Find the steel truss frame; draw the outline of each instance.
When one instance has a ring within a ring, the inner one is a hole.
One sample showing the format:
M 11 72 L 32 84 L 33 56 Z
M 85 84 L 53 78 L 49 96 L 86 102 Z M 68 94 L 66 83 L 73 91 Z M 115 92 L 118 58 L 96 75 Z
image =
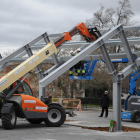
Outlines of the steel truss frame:
M 60 47 L 63 48 L 67 48 L 78 47 L 80 46 L 82 50 L 80 53 L 73 57 L 67 56 L 69 57 L 65 57 L 57 58 L 56 54 L 52 54 L 51 58 L 46 59 L 46 62 L 51 62 L 53 61 L 55 65 L 50 69 L 43 74 L 41 72 L 39 68 L 40 67 L 36 67 L 36 73 L 38 74 L 39 80 L 39 98 L 41 99 L 42 95 L 44 98 L 46 93 L 45 87 L 54 80 L 61 75 L 78 62 L 83 59 L 84 60 L 91 60 L 91 58 L 95 59 L 99 58 L 100 59 L 104 59 L 113 82 L 113 119 L 116 123 L 115 127 L 115 131 L 120 131 L 121 129 L 121 83 L 122 79 L 126 77 L 128 75 L 133 71 L 137 69 L 140 65 L 140 54 L 139 52 L 135 53 L 134 52 L 132 53 L 130 48 L 129 43 L 131 44 L 140 43 L 140 38 L 133 38 L 127 39 L 125 35 L 124 30 L 129 31 L 138 30 L 140 30 L 140 26 L 125 27 L 123 30 L 123 25 L 119 25 L 108 31 L 107 30 L 109 29 L 102 30 L 102 32 L 106 32 L 106 33 L 93 43 L 79 42 L 72 42 L 66 43 Z M 4 69 L 9 65 L 12 63 L 17 62 L 21 62 L 27 59 L 29 57 L 23 57 L 26 53 L 30 58 L 33 54 L 32 50 L 36 49 L 40 49 L 46 45 L 49 41 L 49 37 L 55 37 L 60 35 L 62 34 L 53 34 L 47 35 L 47 33 L 45 33 L 40 36 L 31 42 L 24 46 L 20 48 L 8 56 L 0 60 L 0 71 Z M 111 61 L 111 59 L 120 58 L 124 58 L 128 58 L 129 62 L 129 65 L 124 69 L 117 74 L 115 70 Z M 123 46 L 125 53 L 119 54 L 108 54 L 106 47 L 107 44 L 107 46 L 118 45 L 123 45 Z M 99 48 L 100 48 L 102 54 L 98 55 L 89 55 L 90 53 L 94 51 Z M 117 34 L 118 34 L 120 38 L 121 39 L 110 39 L 116 35 Z M 40 40 L 44 40 L 45 44 L 37 44 Z M 139 57 L 136 59 L 135 61 L 135 57 Z

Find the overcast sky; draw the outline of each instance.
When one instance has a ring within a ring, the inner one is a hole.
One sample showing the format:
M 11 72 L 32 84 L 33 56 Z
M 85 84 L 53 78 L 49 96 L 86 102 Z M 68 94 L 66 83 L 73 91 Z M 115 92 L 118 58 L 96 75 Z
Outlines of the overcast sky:
M 16 48 L 21 46 L 30 40 L 31 40 L 45 32 L 52 33 L 68 31 L 69 30 L 77 24 L 81 22 L 85 22 L 86 20 L 87 19 L 92 18 L 94 12 L 96 12 L 99 8 L 99 4 L 102 3 L 106 8 L 110 7 L 114 7 L 118 6 L 118 0 L 0 0 L 0 52 L 6 51 L 8 49 L 16 49 Z M 140 24 L 140 0 L 130 0 L 132 7 L 132 9 L 135 14 L 134 18 L 132 19 L 138 21 L 137 25 Z

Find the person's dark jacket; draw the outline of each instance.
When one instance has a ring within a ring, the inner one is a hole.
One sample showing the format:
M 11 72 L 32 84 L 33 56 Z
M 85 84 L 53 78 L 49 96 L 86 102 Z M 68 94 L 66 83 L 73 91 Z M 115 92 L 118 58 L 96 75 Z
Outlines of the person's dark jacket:
M 108 95 L 105 95 L 105 93 L 102 97 L 101 102 L 101 106 L 105 106 L 109 107 L 109 99 Z

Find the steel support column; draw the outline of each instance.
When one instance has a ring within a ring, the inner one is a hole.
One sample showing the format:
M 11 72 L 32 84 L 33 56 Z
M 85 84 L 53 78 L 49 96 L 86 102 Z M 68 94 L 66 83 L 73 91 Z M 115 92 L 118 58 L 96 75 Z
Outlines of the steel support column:
M 113 83 L 113 119 L 116 123 L 114 130 L 115 131 L 120 131 L 121 129 L 121 95 L 120 97 L 121 91 L 121 80 L 118 80 L 118 76 L 116 74 L 116 70 L 115 70 L 110 58 L 105 45 L 104 43 L 100 48 L 101 52 L 103 56 L 104 61 L 105 59 L 105 64 L 107 65 L 109 73 L 111 76 Z
M 42 98 L 42 97 L 46 97 L 46 87 L 47 86 L 43 87 L 39 84 L 39 100 L 43 99 Z
M 121 127 L 121 80 L 118 79 L 120 79 L 118 74 L 118 78 L 117 82 L 113 82 L 113 119 L 116 123 L 114 130 L 115 131 L 121 131 L 122 130 Z

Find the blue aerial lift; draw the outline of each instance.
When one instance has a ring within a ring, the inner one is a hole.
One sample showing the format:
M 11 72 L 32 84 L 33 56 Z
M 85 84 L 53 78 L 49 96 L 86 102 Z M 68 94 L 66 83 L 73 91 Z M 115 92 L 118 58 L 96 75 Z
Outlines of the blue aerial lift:
M 75 77 L 74 72 L 76 69 L 73 69 L 73 75 L 68 77 L 70 78 L 68 79 L 82 80 L 93 80 L 92 74 L 94 70 L 96 65 L 99 60 L 93 60 L 91 61 L 84 61 L 84 64 L 85 76 L 76 76 Z M 128 62 L 128 58 L 123 58 L 119 59 L 111 59 L 112 63 L 127 63 Z M 100 61 L 104 62 L 106 61 L 102 60 Z
M 140 76 L 140 69 L 137 70 L 129 76 L 129 91 L 127 99 L 126 97 L 125 106 L 125 110 L 127 110 L 128 106 L 127 108 L 128 104 L 128 101 L 131 96 L 135 96 L 136 95 L 140 96 L 140 94 L 136 89 L 135 83 L 136 81 Z
M 134 122 L 140 122 L 140 94 L 136 89 L 135 83 L 136 81 L 140 76 L 140 69 L 137 70 L 129 76 L 129 91 L 128 96 L 125 101 L 125 111 L 123 112 L 121 112 L 121 118 L 124 119 L 128 119 L 133 121 Z
M 77 69 L 73 69 L 73 75 L 68 77 L 70 78 L 69 79 L 83 80 L 92 80 L 93 79 L 92 74 L 96 65 L 97 61 L 98 61 L 100 60 L 95 60 L 93 61 L 84 61 L 84 64 L 85 76 L 74 76 L 74 70 L 75 70 Z

